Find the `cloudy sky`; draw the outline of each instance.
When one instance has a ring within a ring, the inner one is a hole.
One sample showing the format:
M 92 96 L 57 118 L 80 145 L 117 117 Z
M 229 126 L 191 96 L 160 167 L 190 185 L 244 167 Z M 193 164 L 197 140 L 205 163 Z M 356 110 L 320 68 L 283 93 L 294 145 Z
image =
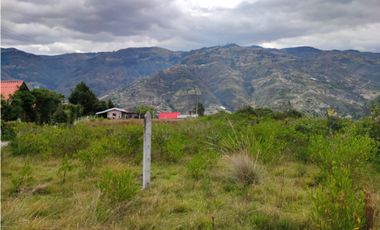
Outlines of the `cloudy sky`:
M 191 0 L 30 0 L 1 0 L 1 47 L 14 47 L 27 51 L 40 54 L 57 54 L 71 52 L 110 51 L 129 47 L 158 46 L 176 50 L 189 50 L 209 46 L 236 43 L 243 46 L 256 44 L 266 47 L 278 48 L 307 45 L 323 49 L 353 49 L 380 52 L 380 0 Z

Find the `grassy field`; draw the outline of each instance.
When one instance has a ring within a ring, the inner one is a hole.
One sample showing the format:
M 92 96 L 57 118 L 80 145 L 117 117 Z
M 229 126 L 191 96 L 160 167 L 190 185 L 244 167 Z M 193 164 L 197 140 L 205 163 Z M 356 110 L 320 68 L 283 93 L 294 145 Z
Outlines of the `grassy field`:
M 194 120 L 158 122 L 153 121 L 152 182 L 150 189 L 141 190 L 142 168 L 142 121 L 117 122 L 102 120 L 82 122 L 72 127 L 38 126 L 31 124 L 8 124 L 14 131 L 11 144 L 1 150 L 1 181 L 1 224 L 4 229 L 364 229 L 373 219 L 373 229 L 380 229 L 378 213 L 380 205 L 380 175 L 376 141 L 371 135 L 370 120 L 354 121 L 339 120 L 339 126 L 331 128 L 326 119 L 260 116 L 249 114 L 221 114 Z

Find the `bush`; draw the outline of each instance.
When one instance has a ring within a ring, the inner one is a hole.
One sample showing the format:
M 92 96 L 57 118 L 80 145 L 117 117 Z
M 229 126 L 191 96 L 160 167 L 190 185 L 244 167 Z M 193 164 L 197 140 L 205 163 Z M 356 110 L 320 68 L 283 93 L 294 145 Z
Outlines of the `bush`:
M 253 108 L 250 106 L 243 106 L 243 107 L 237 110 L 236 113 L 237 114 L 247 115 L 251 115 L 259 117 L 272 118 L 274 113 L 271 109 L 267 108 Z
M 337 134 L 330 137 L 316 136 L 311 139 L 309 150 L 312 160 L 320 167 L 323 174 L 327 175 L 332 173 L 333 166 L 335 166 L 351 170 L 352 175 L 358 175 L 366 167 L 364 167 L 368 160 L 374 152 L 375 146 L 374 142 L 367 136 L 356 136 L 348 132 L 344 134 Z
M 77 156 L 80 161 L 84 167 L 87 171 L 92 171 L 93 167 L 98 166 L 101 162 L 106 156 L 109 150 L 110 149 L 107 149 L 109 142 L 108 143 L 108 138 L 104 138 L 98 141 L 90 143 L 92 144 L 87 148 L 79 151 L 78 150 Z
M 182 157 L 184 153 L 184 149 L 185 145 L 182 138 L 177 134 L 173 134 L 166 143 L 166 159 L 171 162 L 176 162 Z
M 110 137 L 115 138 L 115 142 L 116 142 L 114 146 L 119 146 L 120 148 L 116 151 L 120 151 L 119 154 L 125 154 L 134 156 L 139 155 L 142 153 L 143 143 L 143 131 L 142 127 L 136 126 L 129 126 L 127 127 L 122 129 L 114 134 L 115 135 Z
M 374 141 L 366 135 L 357 136 L 351 129 L 345 129 L 343 133 L 338 133 L 328 137 L 316 136 L 311 139 L 309 150 L 313 161 L 321 168 L 320 183 L 319 187 L 313 194 L 313 202 L 314 206 L 313 213 L 314 222 L 318 229 L 359 229 L 363 227 L 365 222 L 364 211 L 364 195 L 360 180 L 361 176 L 365 171 L 367 163 L 374 151 L 375 147 Z
M 94 139 L 95 138 L 93 133 L 95 133 L 99 130 L 91 130 L 87 127 L 83 125 L 78 125 L 74 127 L 67 127 L 63 126 L 59 127 L 53 127 L 49 129 L 45 127 L 45 135 L 48 140 L 50 145 L 52 149 L 52 154 L 58 156 L 62 157 L 67 154 L 71 157 L 79 151 L 79 150 L 87 148 Z
M 62 157 L 67 154 L 71 157 L 78 151 L 81 149 L 85 149 L 95 137 L 95 135 L 105 135 L 93 127 L 91 131 L 90 128 L 83 125 L 78 125 L 74 127 L 58 126 L 48 126 L 50 125 L 39 126 L 29 123 L 20 123 L 15 128 L 16 135 L 11 144 L 13 153 L 17 155 L 36 154 L 50 154 L 56 156 Z
M 8 141 L 14 139 L 14 138 L 16 135 L 15 131 L 14 130 L 15 123 L 13 122 L 6 122 L 2 119 L 0 120 L 1 124 L 1 140 L 4 141 Z
M 57 174 L 62 177 L 62 183 L 65 183 L 66 179 L 66 177 L 67 173 L 73 170 L 74 166 L 70 161 L 67 155 L 65 155 L 58 170 Z
M 129 200 L 137 193 L 138 189 L 138 185 L 134 181 L 134 176 L 128 169 L 121 173 L 113 172 L 115 171 L 108 170 L 103 173 L 99 186 L 101 193 L 102 198 L 108 201 L 112 204 L 124 201 Z
M 234 181 L 241 184 L 246 185 L 257 184 L 259 181 L 261 176 L 258 169 L 257 168 L 257 158 L 255 162 L 254 163 L 247 153 L 237 153 L 239 154 L 234 154 L 228 157 L 229 177 Z
M 170 126 L 165 125 L 159 125 L 154 129 L 153 136 L 153 148 L 158 150 L 160 157 L 164 160 L 171 162 L 176 162 L 181 159 L 184 154 L 185 149 L 186 145 L 186 138 L 182 134 L 179 129 L 174 128 Z
M 299 132 L 308 136 L 319 135 L 325 135 L 328 133 L 328 129 L 327 129 L 325 120 L 321 119 L 313 118 L 305 118 L 303 119 L 299 119 L 294 122 L 294 127 L 295 131 Z
M 235 127 L 231 124 L 231 130 L 224 130 L 224 136 L 222 137 L 218 146 L 222 152 L 226 153 L 241 152 L 246 152 L 250 154 L 255 157 L 258 155 L 260 155 L 259 159 L 265 163 L 272 162 L 278 160 L 285 146 L 279 137 L 278 133 L 285 128 L 277 121 L 269 121 L 252 126 L 244 127 L 243 128 Z
M 28 161 L 26 161 L 20 172 L 21 173 L 16 174 L 11 180 L 12 185 L 10 191 L 11 194 L 18 193 L 20 192 L 23 186 L 24 186 L 31 181 L 32 177 L 31 178 L 32 171 L 31 167 Z
M 16 127 L 16 135 L 14 139 L 11 143 L 12 152 L 16 155 L 34 155 L 42 153 L 47 153 L 50 149 L 48 140 L 42 136 L 42 127 L 39 127 L 36 125 L 25 123 L 27 124 L 22 124 Z
M 211 168 L 213 163 L 216 158 L 215 154 L 211 153 L 207 154 L 198 154 L 193 157 L 187 165 L 187 171 L 190 176 L 196 179 L 198 179 L 206 176 L 207 174 L 207 169 Z
M 331 173 L 327 178 L 326 183 L 322 184 L 313 194 L 313 217 L 314 223 L 318 229 L 344 230 L 347 229 L 360 229 L 365 225 L 364 208 L 364 193 L 354 186 L 351 178 L 349 169 L 343 169 L 334 166 Z

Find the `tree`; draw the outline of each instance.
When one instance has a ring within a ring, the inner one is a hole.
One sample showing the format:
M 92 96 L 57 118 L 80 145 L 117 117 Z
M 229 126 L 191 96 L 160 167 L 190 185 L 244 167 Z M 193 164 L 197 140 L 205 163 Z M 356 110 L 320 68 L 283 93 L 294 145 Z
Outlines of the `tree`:
M 115 106 L 110 98 L 107 103 L 107 107 L 110 108 L 114 108 Z
M 18 90 L 11 98 L 11 103 L 10 101 L 11 108 L 9 116 L 10 116 L 11 120 L 21 119 L 23 121 L 34 121 L 35 119 L 36 113 L 35 115 L 34 107 L 36 102 L 36 98 L 30 91 Z
M 83 112 L 83 109 L 81 105 L 65 104 L 63 105 L 63 109 L 67 115 L 67 123 L 69 124 L 73 124 L 75 120 L 79 117 L 80 117 Z
M 34 109 L 36 114 L 36 122 L 40 124 L 46 123 L 50 123 L 52 120 L 53 115 L 57 109 L 61 104 L 64 97 L 63 95 L 47 89 L 33 89 L 31 92 L 32 94 L 35 98 L 35 105 Z
M 13 120 L 15 119 L 12 113 L 12 107 L 9 101 L 1 99 L 1 121 L 8 121 Z
M 68 120 L 68 116 L 67 114 L 64 110 L 62 105 L 60 105 L 54 113 L 53 116 L 53 121 L 56 123 L 66 123 Z
M 96 111 L 103 111 L 107 109 L 108 109 L 107 104 L 107 102 L 103 101 L 98 101 L 96 105 Z
M 327 125 L 330 135 L 337 131 L 339 131 L 342 127 L 342 125 L 338 116 L 337 112 L 332 108 L 328 108 L 326 112 L 327 120 Z
M 205 109 L 202 103 L 197 103 L 194 108 L 193 111 L 193 112 L 198 114 L 198 116 L 204 116 Z
M 154 116 L 155 118 L 155 109 L 153 107 L 142 105 L 138 105 L 136 108 L 136 112 L 140 115 L 138 116 L 142 115 L 146 114 L 144 113 L 150 112 L 153 118 Z
M 69 102 L 76 105 L 81 105 L 83 108 L 83 114 L 85 115 L 89 115 L 95 113 L 98 105 L 98 100 L 96 96 L 84 82 L 80 82 L 74 89 L 69 97 Z

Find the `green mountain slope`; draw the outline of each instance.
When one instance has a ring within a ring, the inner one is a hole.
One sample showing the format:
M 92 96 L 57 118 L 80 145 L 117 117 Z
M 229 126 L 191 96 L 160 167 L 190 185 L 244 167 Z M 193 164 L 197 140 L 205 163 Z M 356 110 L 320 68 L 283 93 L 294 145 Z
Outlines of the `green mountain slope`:
M 183 58 L 181 64 L 171 67 L 148 79 L 138 81 L 131 85 L 112 94 L 111 97 L 120 104 L 130 107 L 140 104 L 148 104 L 161 109 L 168 109 L 186 112 L 192 109 L 197 101 L 203 102 L 210 113 L 221 106 L 231 110 L 235 110 L 245 105 L 282 109 L 290 106 L 301 111 L 313 114 L 323 114 L 327 107 L 335 107 L 342 115 L 360 116 L 366 112 L 366 105 L 369 100 L 380 94 L 380 54 L 368 53 L 363 53 L 355 51 L 323 51 L 307 47 L 292 48 L 280 50 L 251 47 L 228 46 L 206 48 L 190 52 Z
M 31 54 L 10 48 L 1 50 L 2 72 L 2 79 L 22 79 L 38 87 L 46 87 L 67 94 L 80 81 L 85 81 L 99 96 L 112 98 L 118 105 L 131 108 L 141 104 L 153 106 L 160 110 L 177 110 L 185 113 L 192 109 L 197 102 L 204 103 L 207 112 L 214 112 L 222 106 L 230 110 L 235 110 L 245 105 L 282 109 L 290 107 L 312 114 L 323 114 L 327 107 L 334 107 L 343 115 L 360 116 L 365 114 L 368 102 L 380 94 L 380 54 L 350 50 L 346 51 L 324 51 L 309 47 L 301 47 L 281 49 L 266 49 L 258 46 L 244 47 L 231 44 L 224 46 L 207 47 L 186 52 L 176 52 L 156 47 L 148 48 L 130 48 L 112 52 L 69 54 L 49 56 Z

